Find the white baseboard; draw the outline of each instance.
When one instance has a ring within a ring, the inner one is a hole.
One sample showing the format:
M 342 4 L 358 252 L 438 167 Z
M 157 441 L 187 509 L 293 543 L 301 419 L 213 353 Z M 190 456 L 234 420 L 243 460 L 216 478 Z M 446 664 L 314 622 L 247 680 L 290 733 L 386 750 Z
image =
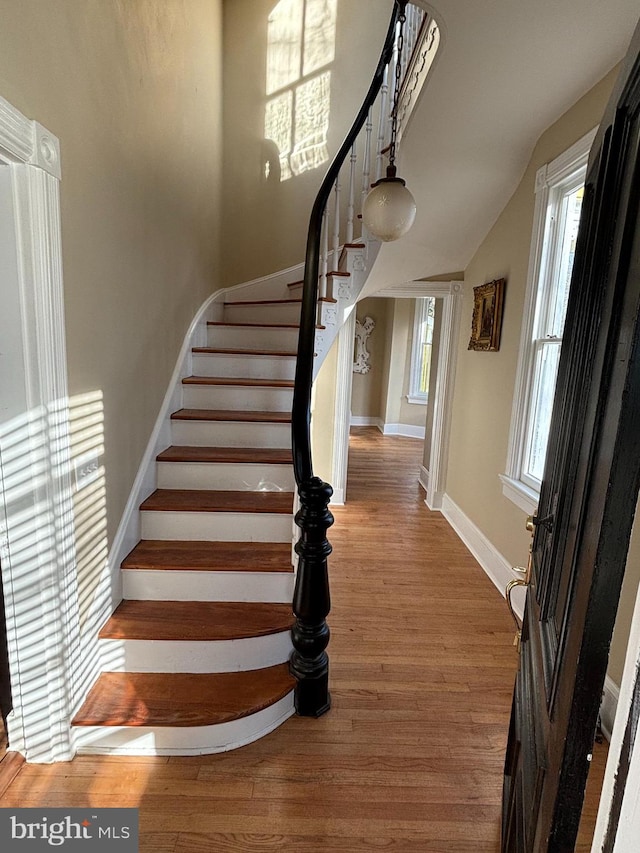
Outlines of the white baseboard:
M 515 576 L 509 564 L 482 532 L 466 515 L 446 493 L 442 501 L 442 512 L 449 523 L 477 560 L 485 572 L 504 597 L 506 586 Z M 610 742 L 615 718 L 619 695 L 619 686 L 607 675 L 605 681 L 600 712 L 602 732 Z M 512 599 L 513 607 L 521 620 L 524 608 L 524 590 L 517 589 Z M 428 473 L 423 467 L 420 483 L 423 487 L 423 472 Z
M 508 583 L 516 577 L 507 561 L 473 522 L 466 515 L 446 493 L 442 500 L 442 513 L 499 591 L 503 597 Z M 514 609 L 521 619 L 524 607 L 524 590 L 516 590 L 512 598 Z
M 600 719 L 602 730 L 607 740 L 610 742 L 619 698 L 620 688 L 607 674 L 605 681 L 603 693 L 603 697 L 600 710 Z
M 333 494 L 329 506 L 342 506 L 345 504 L 344 495 L 344 489 L 340 488 L 334 488 Z
M 425 427 L 416 426 L 408 424 L 398 423 L 385 423 L 382 428 L 383 435 L 390 435 L 414 438 L 424 440 L 425 438 Z
M 351 415 L 350 425 L 355 427 L 364 426 L 375 426 L 383 433 L 383 422 L 379 417 L 357 416 Z
M 424 465 L 421 465 L 420 470 L 419 478 L 418 480 L 419 484 L 428 496 L 429 492 L 430 484 L 430 474 Z
M 424 440 L 425 436 L 425 427 L 420 427 L 408 424 L 396 423 L 385 423 L 380 417 L 358 416 L 351 415 L 350 425 L 355 427 L 362 426 L 375 426 L 385 435 L 389 435 L 416 438 Z

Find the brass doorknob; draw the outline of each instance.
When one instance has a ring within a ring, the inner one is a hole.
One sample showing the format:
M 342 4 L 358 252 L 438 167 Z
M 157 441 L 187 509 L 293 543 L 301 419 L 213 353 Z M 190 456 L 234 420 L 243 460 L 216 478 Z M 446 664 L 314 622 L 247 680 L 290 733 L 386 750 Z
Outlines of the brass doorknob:
M 508 608 L 516 627 L 516 634 L 514 638 L 514 645 L 520 649 L 522 627 L 513 606 L 511 599 L 511 594 L 514 589 L 518 587 L 527 587 L 530 585 L 532 566 L 532 544 L 529 549 L 529 553 L 527 567 L 515 566 L 511 570 L 522 575 L 520 578 L 515 578 L 508 583 L 505 592 L 505 597 Z M 533 534 L 535 527 L 533 516 L 528 516 L 526 523 L 526 530 Z

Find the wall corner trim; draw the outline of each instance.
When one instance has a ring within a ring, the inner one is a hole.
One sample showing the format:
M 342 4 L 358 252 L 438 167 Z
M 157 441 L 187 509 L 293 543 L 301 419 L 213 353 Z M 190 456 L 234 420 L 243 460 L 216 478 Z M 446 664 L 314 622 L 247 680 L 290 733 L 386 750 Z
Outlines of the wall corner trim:
M 0 96 L 0 160 L 13 163 L 36 166 L 60 181 L 61 175 L 60 145 L 57 138 L 38 122 L 28 119 L 7 101 Z

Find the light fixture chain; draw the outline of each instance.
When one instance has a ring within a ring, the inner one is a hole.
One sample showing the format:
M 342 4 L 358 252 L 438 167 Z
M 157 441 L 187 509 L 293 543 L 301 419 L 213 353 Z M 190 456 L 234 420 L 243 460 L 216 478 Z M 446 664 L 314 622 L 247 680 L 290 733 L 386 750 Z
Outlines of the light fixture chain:
M 399 18 L 399 31 L 397 40 L 394 93 L 391 120 L 391 136 L 389 154 L 389 163 L 390 167 L 395 167 L 396 145 L 399 102 L 402 78 L 402 58 L 404 46 L 404 26 L 406 19 L 405 6 Z

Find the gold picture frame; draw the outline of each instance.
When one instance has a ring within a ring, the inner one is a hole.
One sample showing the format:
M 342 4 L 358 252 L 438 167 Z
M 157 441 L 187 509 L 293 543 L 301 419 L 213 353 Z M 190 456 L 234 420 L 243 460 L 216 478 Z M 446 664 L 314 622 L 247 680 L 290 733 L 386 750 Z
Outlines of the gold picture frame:
M 500 344 L 505 279 L 499 279 L 474 288 L 474 305 L 471 334 L 468 349 L 480 351 L 498 351 Z

